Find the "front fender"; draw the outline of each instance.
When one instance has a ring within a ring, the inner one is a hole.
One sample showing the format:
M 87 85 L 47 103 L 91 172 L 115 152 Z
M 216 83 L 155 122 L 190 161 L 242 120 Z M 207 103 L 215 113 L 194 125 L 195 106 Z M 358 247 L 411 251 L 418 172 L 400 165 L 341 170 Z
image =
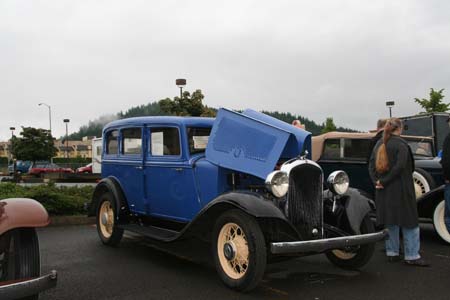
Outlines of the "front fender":
M 32 199 L 24 198 L 10 198 L 8 199 L 0 200 L 0 235 L 14 228 L 29 227 L 42 227 L 47 226 L 50 222 L 49 216 L 45 208 L 38 202 Z
M 444 193 L 445 185 L 443 185 L 421 196 L 417 201 L 417 206 L 419 217 L 424 218 L 432 218 L 436 207 L 440 202 L 444 200 Z
M 360 234 L 360 226 L 365 216 L 372 210 L 370 205 L 373 201 L 369 198 L 368 198 L 364 192 L 350 187 L 346 194 L 345 194 L 339 198 L 340 201 L 344 207 L 348 222 L 351 228 L 356 234 Z M 327 195 L 331 194 L 331 192 L 326 192 L 323 194 Z M 331 196 L 327 196 L 328 199 Z
M 231 209 L 239 209 L 251 216 L 255 217 L 262 228 L 263 232 L 267 234 L 266 238 L 270 240 L 279 240 L 280 236 L 284 237 L 287 236 L 294 240 L 299 239 L 299 234 L 282 212 L 272 201 L 259 194 L 247 191 L 237 191 L 224 194 L 216 198 L 203 208 L 196 217 L 185 229 L 183 233 L 189 231 L 196 231 L 206 233 L 212 229 L 217 218 L 224 212 Z

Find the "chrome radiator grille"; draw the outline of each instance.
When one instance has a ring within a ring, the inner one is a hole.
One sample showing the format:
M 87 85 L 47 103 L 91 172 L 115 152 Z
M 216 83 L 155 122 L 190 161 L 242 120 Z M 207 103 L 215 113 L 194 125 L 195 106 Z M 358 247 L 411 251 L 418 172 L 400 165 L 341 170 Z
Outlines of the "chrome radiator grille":
M 289 189 L 287 197 L 288 203 L 288 218 L 297 229 L 304 240 L 316 239 L 322 237 L 323 208 L 322 192 L 323 188 L 323 174 L 320 168 L 313 164 L 305 163 L 295 167 L 290 171 L 289 178 Z M 314 229 L 318 230 L 317 234 L 313 234 Z

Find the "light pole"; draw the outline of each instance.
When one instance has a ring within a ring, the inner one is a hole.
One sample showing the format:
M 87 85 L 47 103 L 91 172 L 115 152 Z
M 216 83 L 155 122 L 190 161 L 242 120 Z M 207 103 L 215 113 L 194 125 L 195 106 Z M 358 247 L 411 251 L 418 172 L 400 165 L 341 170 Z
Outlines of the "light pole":
M 12 146 L 14 134 L 15 127 L 11 127 L 9 128 L 11 131 L 11 135 L 10 150 L 10 160 L 14 159 L 13 158 L 13 154 L 12 150 L 13 150 Z
M 387 107 L 389 108 L 390 118 L 392 118 L 392 107 L 395 106 L 395 101 L 387 101 L 386 104 Z
M 51 106 L 45 103 L 41 103 L 37 104 L 40 106 L 43 105 L 47 107 L 49 112 L 49 125 L 50 135 L 52 130 L 51 125 Z
M 71 121 L 68 119 L 63 119 L 63 121 L 66 125 L 66 156 L 67 160 L 69 158 L 68 153 L 68 123 Z
M 180 100 L 182 100 L 182 92 L 183 88 L 186 84 L 186 79 L 176 79 L 176 84 L 180 89 Z

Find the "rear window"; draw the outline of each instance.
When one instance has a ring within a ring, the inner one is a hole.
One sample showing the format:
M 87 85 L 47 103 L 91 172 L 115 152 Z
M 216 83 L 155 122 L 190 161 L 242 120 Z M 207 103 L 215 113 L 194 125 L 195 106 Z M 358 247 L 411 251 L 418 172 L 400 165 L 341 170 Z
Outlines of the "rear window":
M 106 134 L 106 154 L 117 154 L 118 152 L 118 130 L 114 130 L 109 132 Z
M 142 153 L 142 132 L 141 128 L 128 128 L 122 130 L 122 154 L 129 155 L 138 155 Z
M 189 147 L 190 154 L 193 154 L 200 153 L 204 152 L 208 143 L 209 138 L 211 130 L 211 128 L 210 127 L 206 128 L 202 127 L 188 127 L 187 130 L 188 135 Z
M 177 156 L 181 155 L 179 131 L 178 128 L 172 127 L 166 128 L 151 128 L 150 133 L 151 131 L 150 142 L 150 154 L 153 156 Z

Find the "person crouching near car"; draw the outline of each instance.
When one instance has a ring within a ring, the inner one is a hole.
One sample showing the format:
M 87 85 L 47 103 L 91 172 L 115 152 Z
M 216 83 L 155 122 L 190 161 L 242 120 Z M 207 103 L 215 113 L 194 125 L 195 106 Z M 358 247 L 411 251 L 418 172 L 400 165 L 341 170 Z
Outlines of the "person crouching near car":
M 444 141 L 442 152 L 441 163 L 442 165 L 445 182 L 445 211 L 444 218 L 446 227 L 449 233 L 450 231 L 450 132 L 446 137 Z M 448 121 L 449 123 L 449 127 L 450 125 L 450 117 Z
M 372 153 L 369 164 L 369 170 L 371 178 L 376 188 L 375 196 L 377 211 L 377 223 L 385 225 L 389 232 L 389 236 L 385 243 L 387 257 L 389 262 L 395 262 L 400 260 L 399 251 L 400 246 L 399 231 L 402 230 L 404 243 L 404 262 L 409 265 L 420 266 L 429 266 L 419 254 L 420 246 L 420 231 L 418 223 L 418 216 L 415 192 L 413 184 L 414 159 L 408 144 L 400 136 L 402 129 L 402 123 L 400 119 L 392 118 L 387 121 L 383 133 L 383 138 L 378 141 Z

